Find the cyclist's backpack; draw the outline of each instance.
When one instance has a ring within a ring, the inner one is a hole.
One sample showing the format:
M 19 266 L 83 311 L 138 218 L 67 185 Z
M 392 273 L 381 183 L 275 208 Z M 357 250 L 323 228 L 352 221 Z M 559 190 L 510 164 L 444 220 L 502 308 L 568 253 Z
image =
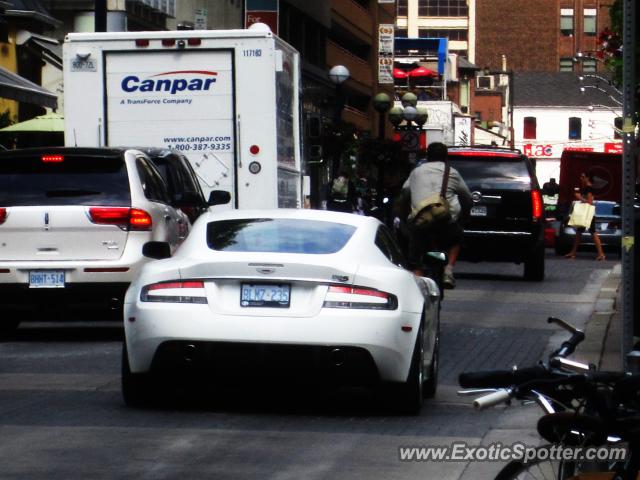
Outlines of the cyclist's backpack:
M 450 212 L 449 203 L 446 198 L 446 191 L 448 183 L 450 168 L 449 164 L 446 164 L 440 193 L 428 197 L 419 202 L 409 215 L 408 220 L 410 224 L 423 230 L 430 230 L 439 226 L 450 222 L 452 218 Z

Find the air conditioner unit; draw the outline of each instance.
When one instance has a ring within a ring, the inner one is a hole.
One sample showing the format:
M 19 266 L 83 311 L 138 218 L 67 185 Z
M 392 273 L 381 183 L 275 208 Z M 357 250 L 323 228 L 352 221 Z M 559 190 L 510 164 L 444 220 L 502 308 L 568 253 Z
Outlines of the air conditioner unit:
M 494 77 L 492 76 L 482 75 L 484 76 L 480 76 L 476 77 L 476 89 L 479 90 L 493 90 L 494 88 Z

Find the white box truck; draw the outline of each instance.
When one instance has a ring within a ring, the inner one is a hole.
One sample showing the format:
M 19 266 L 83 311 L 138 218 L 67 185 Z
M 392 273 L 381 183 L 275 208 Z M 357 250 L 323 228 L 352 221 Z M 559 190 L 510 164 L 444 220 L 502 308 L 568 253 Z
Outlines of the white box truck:
M 212 190 L 225 190 L 231 192 L 231 206 L 235 208 L 298 208 L 302 207 L 299 97 L 300 71 L 298 52 L 266 29 L 257 28 L 244 30 L 69 33 L 64 42 L 65 142 L 66 146 L 151 146 L 172 148 L 185 154 L 195 169 L 207 197 Z

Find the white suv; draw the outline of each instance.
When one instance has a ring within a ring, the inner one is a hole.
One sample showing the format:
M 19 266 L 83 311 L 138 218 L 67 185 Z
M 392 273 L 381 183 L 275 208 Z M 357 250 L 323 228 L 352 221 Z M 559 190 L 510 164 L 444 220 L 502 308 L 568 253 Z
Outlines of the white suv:
M 0 152 L 0 329 L 14 329 L 24 317 L 11 309 L 29 310 L 38 306 L 38 317 L 45 320 L 59 306 L 98 306 L 119 310 L 129 283 L 146 259 L 142 254 L 142 245 L 151 240 L 168 242 L 173 250 L 184 240 L 190 229 L 189 219 L 181 210 L 173 207 L 163 179 L 146 154 L 134 149 L 90 148 L 41 148 Z

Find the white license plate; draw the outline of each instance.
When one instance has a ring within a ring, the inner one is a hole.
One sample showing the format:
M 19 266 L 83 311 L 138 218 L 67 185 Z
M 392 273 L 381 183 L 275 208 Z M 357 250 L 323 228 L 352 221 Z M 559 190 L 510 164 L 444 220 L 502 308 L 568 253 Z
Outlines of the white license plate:
M 46 271 L 29 271 L 29 288 L 65 288 L 65 271 L 58 271 L 48 270 Z
M 241 284 L 241 296 L 240 303 L 242 307 L 269 307 L 288 308 L 290 303 L 290 284 Z
M 485 206 L 474 206 L 471 208 L 470 215 L 473 216 L 487 216 L 487 207 Z

